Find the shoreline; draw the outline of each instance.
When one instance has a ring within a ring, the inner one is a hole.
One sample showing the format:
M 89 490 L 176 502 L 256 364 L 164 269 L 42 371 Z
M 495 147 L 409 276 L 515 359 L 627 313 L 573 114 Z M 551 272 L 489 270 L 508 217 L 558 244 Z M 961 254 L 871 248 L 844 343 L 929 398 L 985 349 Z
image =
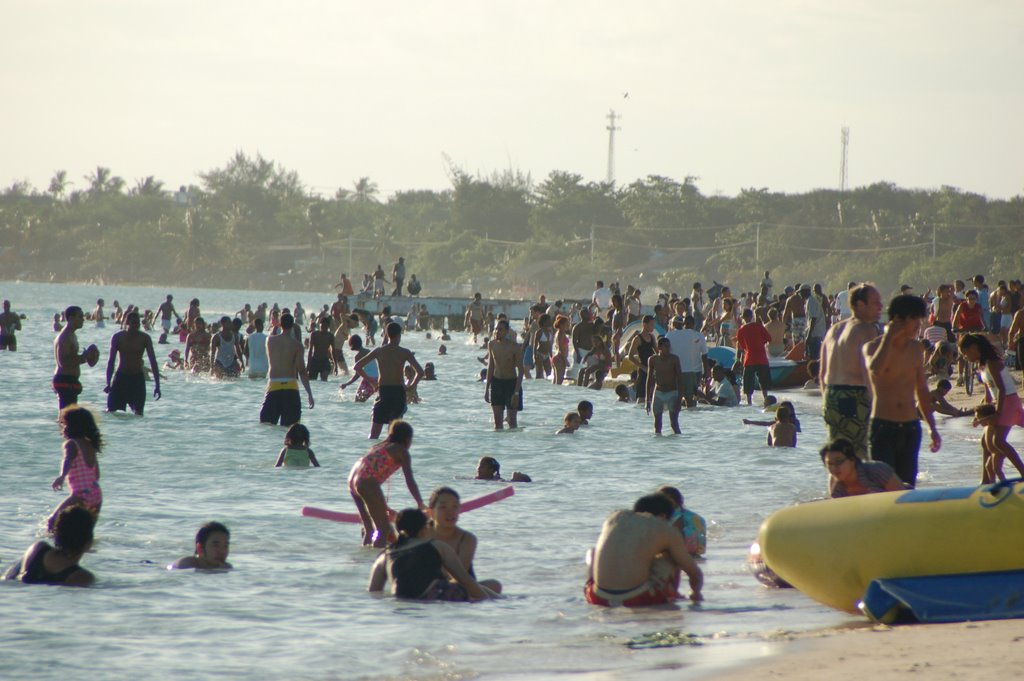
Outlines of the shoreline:
M 1014 644 L 1024 651 L 1024 621 L 1011 619 L 941 624 L 921 624 L 892 626 L 864 623 L 863 627 L 840 627 L 817 631 L 792 633 L 765 642 L 776 649 L 763 656 L 702 674 L 701 678 L 717 681 L 746 681 L 752 678 L 781 678 L 790 681 L 818 681 L 847 678 L 903 679 L 906 673 L 923 672 L 929 680 L 977 679 L 994 673 L 1018 673 Z

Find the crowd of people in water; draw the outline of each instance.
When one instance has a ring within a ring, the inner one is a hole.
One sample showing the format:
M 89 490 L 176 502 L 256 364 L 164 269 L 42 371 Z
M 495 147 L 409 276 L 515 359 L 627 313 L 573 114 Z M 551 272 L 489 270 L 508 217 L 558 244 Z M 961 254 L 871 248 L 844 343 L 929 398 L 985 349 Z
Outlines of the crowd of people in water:
M 1000 282 L 990 293 L 983 276 L 938 286 L 921 296 L 905 285 L 884 306 L 881 292 L 872 284 L 855 282 L 833 295 L 805 281 L 777 288 L 766 271 L 756 290 L 734 295 L 728 286 L 694 284 L 687 297 L 662 292 L 645 313 L 639 288 L 598 281 L 589 300 L 550 302 L 542 295 L 518 329 L 505 313 L 494 314 L 479 292 L 465 306 L 464 331 L 484 352 L 480 380 L 495 430 L 516 429 L 524 403 L 524 383 L 531 380 L 596 390 L 613 381 L 615 401 L 642 406 L 661 435 L 666 411 L 672 433 L 682 434 L 684 410 L 752 405 L 758 392 L 766 419 L 743 419 L 745 425 L 766 428 L 769 447 L 796 447 L 801 427 L 795 404 L 773 394 L 773 366 L 799 367 L 807 373 L 801 389 L 820 393 L 827 440 L 819 450 L 831 498 L 906 489 L 916 486 L 919 451 L 926 427 L 932 452 L 943 443 L 934 414 L 966 418 L 982 429 L 982 483 L 1003 480 L 1006 460 L 1024 477 L 1024 462 L 1006 438 L 1014 426 L 1024 426 L 1024 412 L 1011 369 L 1024 354 L 1024 311 L 1021 281 Z M 82 364 L 97 365 L 102 354 L 95 344 L 81 350 L 76 333 L 87 322 L 114 325 L 105 373 L 108 410 L 143 414 L 148 395 L 161 399 L 161 378 L 174 371 L 206 373 L 221 381 L 247 377 L 267 381 L 258 421 L 287 428 L 275 466 L 318 467 L 309 429 L 302 422 L 302 387 L 308 410 L 315 407 L 310 381 L 342 377 L 341 390 L 357 383 L 355 401 L 373 401 L 369 435 L 374 444 L 353 465 L 346 482 L 362 523 L 362 544 L 383 550 L 372 569 L 369 588 L 427 600 L 478 600 L 502 593 L 498 580 L 477 580 L 473 566 L 477 537 L 457 526 L 461 500 L 456 490 L 441 486 L 423 500 L 412 467 L 413 425 L 403 417 L 418 400 L 418 383 L 438 379 L 433 362 L 421 363 L 401 340 L 411 330 L 451 341 L 448 328 L 431 328 L 426 304 L 417 303 L 404 318 L 392 314 L 380 288 L 388 280 L 379 266 L 359 304 L 372 300 L 380 312 L 351 306 L 352 284 L 343 273 L 336 302 L 319 310 L 250 303 L 208 326 L 194 297 L 180 314 L 170 294 L 153 310 L 99 300 L 89 313 L 74 304 L 53 318 L 56 396 L 64 442 L 60 474 L 51 484 L 70 493 L 46 521 L 55 543 L 35 542 L 6 575 L 30 583 L 89 585 L 94 577 L 78 563 L 93 541 L 93 526 L 103 503 L 98 462 L 104 442 L 91 411 L 78 405 Z M 585 599 L 597 605 L 646 605 L 676 600 L 682 573 L 688 578 L 690 600 L 701 601 L 702 573 L 695 559 L 706 552 L 706 526 L 675 487 L 663 487 L 608 517 L 590 559 Z M 229 530 L 212 521 L 197 532 L 194 553 L 172 563 L 171 568 L 228 569 Z M 592 424 L 594 401 L 573 399 L 557 434 L 573 434 Z M 416 506 L 393 514 L 382 486 L 400 469 Z M 23 320 L 5 300 L 0 318 L 0 349 L 15 351 Z M 956 407 L 947 400 L 955 385 L 969 391 L 977 378 L 985 390 L 973 411 Z M 502 480 L 499 461 L 487 455 L 477 463 L 477 479 Z M 404 259 L 391 271 L 396 295 L 403 291 Z M 177 342 L 164 364 L 158 366 L 154 347 Z M 516 470 L 509 482 L 529 482 L 531 476 Z

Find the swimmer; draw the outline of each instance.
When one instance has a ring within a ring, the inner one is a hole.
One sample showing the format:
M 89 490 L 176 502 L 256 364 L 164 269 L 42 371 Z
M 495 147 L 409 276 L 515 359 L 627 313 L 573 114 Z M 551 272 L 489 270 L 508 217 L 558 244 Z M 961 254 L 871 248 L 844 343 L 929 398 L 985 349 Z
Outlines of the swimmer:
M 395 472 L 401 468 L 405 477 L 407 488 L 420 509 L 426 509 L 413 475 L 410 452 L 413 436 L 413 427 L 403 420 L 397 419 L 391 423 L 387 437 L 384 441 L 372 445 L 368 452 L 353 465 L 348 478 L 349 491 L 357 507 L 363 526 L 363 545 L 382 548 L 395 539 L 395 534 L 388 519 L 387 503 L 381 486 Z
M 378 377 L 377 363 L 373 362 L 368 364 L 363 368 L 368 377 L 361 377 L 358 373 L 354 373 L 350 379 L 341 386 L 342 391 L 356 381 L 361 381 L 354 398 L 356 402 L 365 402 L 375 392 L 375 388 L 370 379 Z M 369 353 L 369 350 L 364 347 L 361 336 L 354 334 L 349 337 L 348 342 L 349 348 L 354 354 L 354 363 L 356 363 Z
M 442 486 L 433 491 L 428 502 L 429 514 L 432 519 L 432 534 L 434 538 L 449 545 L 455 552 L 466 571 L 475 579 L 476 577 L 473 567 L 473 561 L 478 542 L 474 534 L 458 527 L 460 512 L 460 498 L 457 492 L 449 487 Z M 501 593 L 501 583 L 496 580 L 480 580 L 480 584 L 496 593 Z
M 167 568 L 170 569 L 225 570 L 232 569 L 232 565 L 226 561 L 229 555 L 230 533 L 226 526 L 216 521 L 212 521 L 203 525 L 196 534 L 195 541 L 195 553 L 178 559 Z
M 422 380 L 430 381 L 437 380 L 435 372 L 435 366 L 433 362 L 425 362 L 423 366 L 424 374 Z
M 574 411 L 570 411 L 565 414 L 563 422 L 563 426 L 560 430 L 556 431 L 556 434 L 573 434 L 581 427 L 581 418 L 578 412 Z
M 39 584 L 77 586 L 83 587 L 92 585 L 96 579 L 93 574 L 79 565 L 80 558 L 92 547 L 95 518 L 92 512 L 82 506 L 74 505 L 65 508 L 58 513 L 54 525 L 54 547 L 44 541 L 35 542 L 9 570 L 3 579 L 20 581 L 26 584 Z
M 797 434 L 795 426 L 792 421 L 792 413 L 790 409 L 784 406 L 780 406 L 776 412 L 776 418 L 772 425 L 768 428 L 767 442 L 768 446 L 775 447 L 796 447 L 797 439 Z
M 482 480 L 489 480 L 504 481 L 500 474 L 500 464 L 494 457 L 484 456 L 479 461 L 477 466 L 475 479 Z M 526 474 L 518 471 L 514 471 L 509 482 L 532 482 L 532 478 Z
M 382 591 L 387 581 L 391 581 L 393 595 L 402 598 L 441 601 L 460 601 L 481 600 L 495 596 L 479 584 L 467 571 L 452 548 L 447 543 L 431 538 L 426 515 L 421 509 L 405 509 L 399 513 L 396 519 L 399 534 L 391 545 L 377 559 L 372 569 L 368 592 Z M 454 582 L 447 580 L 446 572 L 455 578 Z
M 170 370 L 182 370 L 185 368 L 181 353 L 178 349 L 174 349 L 169 353 L 168 358 L 164 365 L 164 368 Z
M 446 345 L 442 344 L 438 347 L 437 355 L 442 356 L 447 355 L 447 349 Z
M 77 505 L 85 507 L 97 517 L 100 510 L 103 498 L 99 482 L 100 473 L 97 456 L 102 447 L 102 439 L 91 411 L 77 405 L 71 405 L 62 410 L 59 417 L 59 422 L 63 429 L 64 451 L 60 475 L 52 482 L 52 488 L 56 491 L 61 490 L 66 479 L 70 494 L 54 511 L 48 519 L 47 528 L 52 532 L 58 516 L 66 508 Z
M 291 467 L 320 467 L 313 451 L 309 446 L 310 436 L 308 429 L 303 425 L 296 423 L 289 427 L 284 439 L 284 445 L 275 464 L 275 468 L 284 466 Z
M 614 391 L 617 397 L 617 402 L 622 403 L 631 403 L 636 401 L 635 396 L 635 390 L 623 383 L 617 384 Z
M 594 411 L 594 406 L 589 400 L 581 400 L 576 407 L 581 419 L 581 426 L 585 426 L 589 425 L 590 421 L 593 417 Z

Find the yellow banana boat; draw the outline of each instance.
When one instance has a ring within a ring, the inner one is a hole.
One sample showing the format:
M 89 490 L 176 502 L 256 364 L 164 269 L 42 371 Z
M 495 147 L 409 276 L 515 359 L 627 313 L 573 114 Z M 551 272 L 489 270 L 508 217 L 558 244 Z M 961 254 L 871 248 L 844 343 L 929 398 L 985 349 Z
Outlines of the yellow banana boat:
M 881 493 L 814 502 L 778 510 L 762 523 L 758 540 L 766 564 L 780 577 L 818 602 L 852 613 L 858 612 L 858 603 L 873 579 L 963 574 L 1024 569 L 1024 483 L 1017 481 L 977 487 L 937 488 Z

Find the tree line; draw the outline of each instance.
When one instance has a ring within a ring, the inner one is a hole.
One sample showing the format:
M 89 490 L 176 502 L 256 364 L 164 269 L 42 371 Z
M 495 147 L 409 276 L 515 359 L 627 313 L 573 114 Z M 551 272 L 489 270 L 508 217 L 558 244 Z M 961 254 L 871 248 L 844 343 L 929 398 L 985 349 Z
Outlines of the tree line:
M 365 177 L 327 197 L 310 192 L 296 173 L 260 156 L 238 152 L 224 166 L 200 174 L 200 184 L 171 190 L 152 175 L 130 183 L 103 166 L 73 184 L 65 171 L 56 171 L 45 192 L 19 181 L 0 192 L 0 278 L 252 288 L 328 290 L 343 270 L 357 282 L 380 262 L 387 272 L 400 254 L 424 285 L 424 295 L 454 295 L 456 283 L 497 296 L 586 295 L 595 279 L 615 279 L 682 292 L 694 281 L 720 281 L 741 289 L 753 288 L 765 269 L 778 281 L 819 281 L 836 291 L 852 280 L 873 280 L 885 291 L 907 282 L 920 289 L 983 272 L 990 280 L 1020 277 L 1024 269 L 1024 195 L 1001 201 L 946 186 L 936 190 L 907 189 L 883 182 L 842 192 L 825 188 L 795 195 L 748 187 L 735 196 L 703 195 L 694 176 L 679 180 L 653 175 L 623 186 L 585 180 L 578 174 L 556 170 L 539 182 L 514 169 L 482 176 L 449 165 L 449 190 L 406 190 L 382 198 L 375 182 Z

